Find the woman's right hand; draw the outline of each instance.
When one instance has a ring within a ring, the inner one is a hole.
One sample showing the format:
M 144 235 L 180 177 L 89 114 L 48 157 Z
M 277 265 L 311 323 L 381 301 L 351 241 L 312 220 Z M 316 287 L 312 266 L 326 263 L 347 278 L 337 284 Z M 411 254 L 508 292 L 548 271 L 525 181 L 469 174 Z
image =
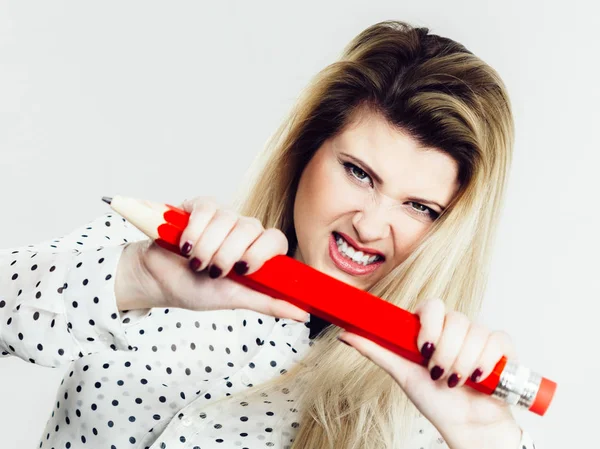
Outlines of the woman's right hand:
M 152 240 L 144 240 L 128 244 L 123 253 L 117 272 L 115 289 L 120 309 L 125 310 L 134 308 L 171 307 L 201 311 L 208 310 L 244 308 L 280 318 L 288 318 L 303 322 L 308 319 L 308 313 L 289 303 L 255 291 L 225 277 L 238 261 L 237 268 L 243 271 L 247 266 L 246 275 L 255 272 L 268 260 L 277 255 L 286 255 L 289 245 L 284 234 L 276 228 L 265 229 L 257 218 L 240 216 L 232 211 L 220 208 L 210 198 L 198 197 L 186 201 L 180 207 L 190 213 L 189 222 L 181 237 L 180 246 L 183 257 L 161 247 Z

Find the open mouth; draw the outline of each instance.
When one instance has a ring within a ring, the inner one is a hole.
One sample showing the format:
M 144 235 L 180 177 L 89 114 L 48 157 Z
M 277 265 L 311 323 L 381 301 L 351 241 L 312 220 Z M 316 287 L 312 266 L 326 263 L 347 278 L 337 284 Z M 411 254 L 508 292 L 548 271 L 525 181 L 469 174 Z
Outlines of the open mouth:
M 331 258 L 336 266 L 347 273 L 355 275 L 363 275 L 371 273 L 381 266 L 384 260 L 383 256 L 376 254 L 366 253 L 355 248 L 338 233 L 334 232 L 330 235 L 329 253 Z

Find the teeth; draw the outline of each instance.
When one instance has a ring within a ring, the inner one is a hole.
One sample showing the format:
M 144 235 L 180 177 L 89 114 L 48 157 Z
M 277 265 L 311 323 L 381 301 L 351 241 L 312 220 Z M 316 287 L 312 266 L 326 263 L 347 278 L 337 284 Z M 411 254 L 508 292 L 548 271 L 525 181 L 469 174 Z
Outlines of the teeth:
M 366 266 L 367 265 L 372 263 L 376 260 L 380 260 L 380 257 L 376 255 L 366 255 L 361 251 L 357 251 L 344 240 L 339 236 L 336 241 L 339 251 L 347 257 L 351 259 L 355 262 Z

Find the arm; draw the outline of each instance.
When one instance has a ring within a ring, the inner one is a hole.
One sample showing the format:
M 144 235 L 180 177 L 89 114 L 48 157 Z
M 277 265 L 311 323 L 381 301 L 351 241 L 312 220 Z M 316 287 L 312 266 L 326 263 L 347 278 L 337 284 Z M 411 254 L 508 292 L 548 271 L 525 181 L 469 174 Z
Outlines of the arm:
M 519 427 L 515 429 L 491 429 L 477 441 L 473 441 L 468 447 L 477 447 L 489 449 L 535 449 L 535 445 L 530 435 Z M 439 433 L 435 431 L 428 447 L 430 449 L 455 449 L 455 446 L 449 445 Z
M 127 328 L 150 314 L 150 308 L 120 312 L 115 293 L 115 283 L 118 265 L 126 245 L 130 242 L 143 239 L 147 237 L 117 214 L 111 213 L 100 217 L 63 237 L 38 244 L 0 251 L 0 356 L 14 355 L 32 363 L 53 367 L 64 364 L 84 355 L 108 349 L 119 350 L 133 350 L 127 339 Z

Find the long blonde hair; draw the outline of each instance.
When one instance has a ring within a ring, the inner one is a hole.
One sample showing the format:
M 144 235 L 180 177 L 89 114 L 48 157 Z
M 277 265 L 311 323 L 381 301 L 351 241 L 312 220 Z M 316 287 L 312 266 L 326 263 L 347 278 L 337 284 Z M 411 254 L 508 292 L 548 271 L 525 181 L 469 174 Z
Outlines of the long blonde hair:
M 273 136 L 252 171 L 251 186 L 235 204 L 240 214 L 259 218 L 265 227 L 280 228 L 288 238 L 291 256 L 297 244 L 292 214 L 297 185 L 303 169 L 324 141 L 340 133 L 356 108 L 367 107 L 379 113 L 398 129 L 408 133 L 422 145 L 447 153 L 458 163 L 460 189 L 451 204 L 433 224 L 427 234 L 407 259 L 371 288 L 370 292 L 406 310 L 412 310 L 421 299 L 432 297 L 442 298 L 450 309 L 461 311 L 472 319 L 479 311 L 485 288 L 492 245 L 505 191 L 514 137 L 511 107 L 503 82 L 493 69 L 458 43 L 400 21 L 385 21 L 367 28 L 348 44 L 339 60 L 322 70 L 303 92 L 289 116 Z M 353 349 L 339 343 L 335 338 L 341 329 L 330 325 L 313 341 L 314 345 L 302 362 L 276 378 L 225 399 L 236 400 L 254 398 L 295 383 L 302 383 L 301 394 L 295 404 L 301 411 L 300 425 L 291 448 L 296 449 L 321 449 L 332 448 L 363 449 L 400 448 L 419 411 L 387 373 Z

